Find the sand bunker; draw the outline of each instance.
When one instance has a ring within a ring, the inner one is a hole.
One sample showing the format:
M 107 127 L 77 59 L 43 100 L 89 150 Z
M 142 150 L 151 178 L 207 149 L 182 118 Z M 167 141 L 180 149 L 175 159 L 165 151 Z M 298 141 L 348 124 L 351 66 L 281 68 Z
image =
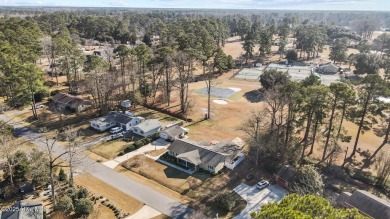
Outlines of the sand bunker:
M 238 92 L 242 90 L 239 88 L 231 87 L 227 87 L 230 89 L 236 92 Z
M 226 101 L 222 100 L 213 100 L 213 102 L 217 104 L 225 105 L 228 103 Z

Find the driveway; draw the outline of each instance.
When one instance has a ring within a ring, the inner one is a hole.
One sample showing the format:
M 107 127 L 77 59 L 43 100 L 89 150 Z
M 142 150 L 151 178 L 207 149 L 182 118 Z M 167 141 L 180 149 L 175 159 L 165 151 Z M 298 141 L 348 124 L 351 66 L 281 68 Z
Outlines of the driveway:
M 171 144 L 163 139 L 159 139 L 157 140 L 139 148 L 139 149 L 133 151 L 118 157 L 112 160 L 107 161 L 103 163 L 103 164 L 112 169 L 113 169 L 121 163 L 137 155 L 143 154 L 144 156 L 146 152 L 147 152 L 164 148 L 166 148 Z M 159 158 L 157 157 L 153 157 L 148 155 L 148 157 L 155 160 Z
M 154 209 L 173 218 L 188 218 L 193 210 L 187 206 L 180 203 L 149 187 L 139 183 L 115 171 L 110 168 L 87 157 L 85 157 L 80 153 L 76 156 L 81 156 L 81 162 L 77 165 L 77 169 L 79 169 L 85 173 L 88 173 L 121 191 L 126 194 L 144 203 Z M 46 148 L 45 137 L 39 133 L 27 127 L 22 123 L 10 121 L 10 119 L 6 114 L 0 115 L 0 120 L 5 121 L 9 121 L 8 123 L 14 127 L 14 134 L 25 139 L 30 142 L 36 145 L 41 151 L 45 152 Z M 58 155 L 65 152 L 65 148 L 59 142 L 55 142 L 53 152 Z M 66 160 L 67 156 L 61 157 Z M 51 145 L 53 141 L 49 141 Z
M 278 185 L 271 185 L 264 189 L 260 190 L 254 186 L 249 186 L 245 184 L 241 184 L 235 188 L 234 187 L 234 191 L 247 201 L 247 205 L 245 209 L 238 215 L 233 219 L 250 219 L 250 213 L 254 211 L 259 211 L 262 205 L 269 203 L 276 202 L 280 201 L 283 197 L 287 195 L 287 191 Z

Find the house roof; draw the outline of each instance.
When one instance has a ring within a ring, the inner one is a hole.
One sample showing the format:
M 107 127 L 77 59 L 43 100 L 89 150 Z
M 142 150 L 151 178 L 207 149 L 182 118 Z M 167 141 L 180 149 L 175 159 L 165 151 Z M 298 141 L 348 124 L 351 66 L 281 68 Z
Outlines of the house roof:
M 163 132 L 172 137 L 175 137 L 180 135 L 186 132 L 187 131 L 183 129 L 183 128 L 178 125 L 174 125 L 169 127 L 161 131 L 162 132 Z
M 82 104 L 87 105 L 91 105 L 91 103 L 90 101 L 86 101 L 78 97 L 74 96 L 70 94 L 64 93 L 59 93 L 53 96 L 53 101 L 59 103 L 68 105 L 74 107 L 76 107 Z
M 330 62 L 328 63 L 321 64 L 319 65 L 320 69 L 322 67 L 330 67 L 328 66 L 333 67 L 338 69 L 339 67 Z
M 277 173 L 277 176 L 287 181 L 288 181 L 292 180 L 296 172 L 296 169 L 288 165 L 285 165 L 281 167 Z
M 363 213 L 373 218 L 378 219 L 386 218 L 390 218 L 390 204 L 389 202 L 374 195 L 366 191 L 362 190 L 356 190 L 347 200 L 345 203 L 348 205 L 356 208 Z
M 176 139 L 168 148 L 168 150 L 177 154 L 177 157 L 190 162 L 197 165 L 202 164 L 202 163 L 211 166 L 216 167 L 220 163 L 224 161 L 228 157 L 236 155 L 239 151 L 226 150 L 226 146 L 222 142 L 216 145 L 208 146 L 204 146 L 188 140 L 180 139 Z
M 336 201 L 338 203 L 344 206 L 345 206 L 346 201 L 349 199 L 352 194 L 348 192 L 342 192 L 341 194 L 337 196 Z
M 108 114 L 108 115 L 91 120 L 91 122 L 94 121 L 100 123 L 108 123 L 115 122 L 123 124 L 126 124 L 136 118 L 140 119 L 144 119 L 141 117 L 136 117 L 125 113 L 119 112 L 112 112 Z
M 18 202 L 12 206 L 9 211 L 5 210 L 1 212 L 0 211 L 1 217 L 1 219 L 42 219 L 43 217 L 43 207 L 42 202 L 30 200 L 23 200 Z M 18 209 L 19 210 L 14 210 L 14 209 Z
M 145 120 L 145 121 L 141 123 L 134 127 L 136 127 L 140 129 L 140 130 L 144 132 L 148 132 L 158 128 L 162 126 L 161 122 L 158 121 L 160 120 L 155 119 L 151 119 L 149 120 Z

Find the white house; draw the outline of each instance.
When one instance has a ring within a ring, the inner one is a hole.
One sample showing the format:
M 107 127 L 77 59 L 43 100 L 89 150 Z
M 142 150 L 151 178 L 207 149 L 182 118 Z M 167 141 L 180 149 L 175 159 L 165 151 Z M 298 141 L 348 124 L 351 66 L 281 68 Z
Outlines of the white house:
M 133 115 L 134 114 L 130 114 L 119 112 L 112 112 L 106 116 L 97 118 L 98 119 L 91 120 L 90 123 L 91 127 L 97 130 L 101 131 L 105 131 L 111 128 L 116 126 L 120 127 L 124 130 L 131 130 L 133 126 L 139 125 L 141 123 L 146 120 L 142 117 L 138 117 Z
M 173 141 L 178 138 L 183 138 L 187 133 L 188 135 L 188 129 L 186 129 L 182 127 L 178 124 L 177 124 L 170 126 L 162 130 L 161 130 L 159 134 L 160 138 L 171 141 Z
M 156 133 L 161 130 L 162 124 L 156 119 L 149 119 L 151 120 L 146 120 L 143 122 L 133 127 L 132 128 L 132 129 L 134 133 L 144 137 L 146 137 Z
M 339 67 L 335 65 L 332 63 L 328 63 L 324 64 L 321 64 L 317 69 L 318 72 L 321 73 L 331 73 L 333 74 L 338 72 L 339 71 Z

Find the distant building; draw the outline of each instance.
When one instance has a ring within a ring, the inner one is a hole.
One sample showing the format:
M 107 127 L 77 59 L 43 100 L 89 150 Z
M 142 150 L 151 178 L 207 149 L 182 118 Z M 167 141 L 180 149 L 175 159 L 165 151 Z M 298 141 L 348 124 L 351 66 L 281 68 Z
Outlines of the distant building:
M 232 142 L 220 142 L 213 144 L 209 145 L 204 142 L 197 143 L 189 140 L 177 139 L 167 148 L 169 155 L 176 157 L 178 162 L 196 172 L 200 168 L 208 171 L 212 173 L 217 173 L 225 167 L 233 169 L 244 159 L 244 155 L 241 150 L 241 147 Z
M 54 95 L 52 99 L 56 107 L 61 110 L 65 110 L 77 112 L 81 112 L 88 108 L 92 106 L 92 102 L 91 101 L 83 100 L 83 99 L 73 95 L 65 93 L 59 93 L 55 95 Z
M 149 119 L 151 120 L 146 120 L 143 122 L 133 127 L 132 128 L 132 129 L 134 133 L 144 137 L 146 137 L 156 133 L 160 131 L 162 126 L 161 122 L 160 122 L 156 119 Z
M 23 200 L 18 202 L 11 207 L 7 208 L 3 208 L 3 209 L 0 213 L 1 217 L 0 218 L 3 219 L 44 219 L 43 206 L 42 202 L 30 200 Z
M 124 130 L 132 130 L 132 127 L 137 125 L 141 123 L 146 120 L 142 117 L 138 117 L 133 115 L 134 114 L 130 114 L 119 112 L 112 112 L 108 114 L 108 115 L 91 120 L 90 121 L 90 126 L 95 129 L 99 131 L 105 131 L 111 128 L 116 126 L 120 127 Z
M 337 197 L 336 201 L 339 207 L 352 208 L 356 208 L 361 213 L 369 217 L 376 219 L 381 219 L 390 218 L 390 204 L 389 202 L 374 195 L 366 191 L 362 190 L 357 190 L 352 193 L 347 192 L 343 192 Z
M 317 72 L 322 73 L 329 73 L 334 74 L 338 72 L 339 71 L 339 67 L 330 62 L 328 63 L 319 65 L 318 69 L 317 67 Z

